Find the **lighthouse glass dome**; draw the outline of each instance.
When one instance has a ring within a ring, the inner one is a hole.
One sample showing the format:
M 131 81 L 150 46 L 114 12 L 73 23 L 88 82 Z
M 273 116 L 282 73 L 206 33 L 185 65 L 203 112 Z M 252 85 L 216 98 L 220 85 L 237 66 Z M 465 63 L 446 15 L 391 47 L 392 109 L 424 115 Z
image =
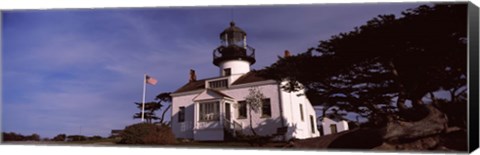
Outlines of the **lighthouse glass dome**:
M 235 25 L 234 21 L 230 22 L 230 27 L 229 27 L 223 31 L 220 35 L 220 40 L 221 38 L 222 45 L 227 46 L 238 46 L 246 48 L 247 44 L 246 43 L 246 34 L 243 30 L 236 26 Z
M 225 62 L 234 60 L 237 61 L 246 61 L 251 65 L 255 63 L 255 49 L 247 45 L 246 38 L 246 32 L 236 26 L 232 20 L 229 27 L 222 32 L 220 34 L 221 45 L 215 49 L 214 48 L 213 55 L 213 62 L 216 66 L 220 66 L 220 64 Z

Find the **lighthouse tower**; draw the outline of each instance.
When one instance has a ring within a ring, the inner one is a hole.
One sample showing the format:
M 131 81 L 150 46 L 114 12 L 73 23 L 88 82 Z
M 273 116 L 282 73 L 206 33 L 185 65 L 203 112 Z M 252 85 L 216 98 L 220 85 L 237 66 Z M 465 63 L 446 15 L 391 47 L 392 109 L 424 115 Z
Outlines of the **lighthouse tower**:
M 213 64 L 219 67 L 220 71 L 220 76 L 240 75 L 250 72 L 250 66 L 255 63 L 255 49 L 247 45 L 246 38 L 246 34 L 243 30 L 236 26 L 234 22 L 230 22 L 230 26 L 220 33 L 221 45 L 213 51 Z

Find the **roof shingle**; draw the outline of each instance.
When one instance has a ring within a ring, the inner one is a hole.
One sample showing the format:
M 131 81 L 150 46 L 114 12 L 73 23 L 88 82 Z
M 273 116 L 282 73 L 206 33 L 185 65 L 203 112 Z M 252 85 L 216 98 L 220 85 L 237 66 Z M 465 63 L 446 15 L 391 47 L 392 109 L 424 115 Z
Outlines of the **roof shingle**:
M 263 81 L 269 80 L 269 79 L 262 77 L 258 75 L 258 71 L 252 71 L 250 72 L 246 73 L 248 74 L 243 75 L 234 82 L 233 81 L 232 85 L 236 85 L 249 83 Z
M 231 84 L 233 85 L 237 85 L 255 82 L 264 81 L 269 80 L 269 79 L 262 77 L 258 75 L 258 71 L 251 71 L 246 74 L 243 75 Z M 195 81 L 191 81 L 184 85 L 180 88 L 175 91 L 174 93 L 186 92 L 191 91 L 202 89 L 205 89 L 205 81 L 213 78 L 207 78 L 209 79 L 204 79 Z
M 205 80 L 198 80 L 196 81 L 191 81 L 186 84 L 175 91 L 173 92 L 175 93 L 186 92 L 200 89 L 204 89 L 205 87 Z

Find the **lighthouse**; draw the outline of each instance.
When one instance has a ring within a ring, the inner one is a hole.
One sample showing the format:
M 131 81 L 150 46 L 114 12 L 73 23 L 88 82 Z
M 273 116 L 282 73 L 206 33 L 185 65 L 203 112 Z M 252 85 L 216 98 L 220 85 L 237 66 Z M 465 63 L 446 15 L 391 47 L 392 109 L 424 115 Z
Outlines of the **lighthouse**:
M 213 64 L 219 68 L 218 76 L 207 78 L 197 78 L 194 70 L 190 70 L 190 78 L 186 83 L 171 94 L 172 98 L 172 106 L 171 120 L 172 130 L 177 138 L 184 138 L 199 141 L 222 141 L 231 139 L 236 137 L 238 132 L 244 135 L 252 135 L 252 127 L 258 135 L 279 135 L 273 140 L 283 141 L 295 138 L 299 139 L 320 136 L 316 128 L 316 114 L 308 99 L 305 97 L 303 89 L 292 93 L 281 89 L 281 84 L 286 82 L 266 78 L 258 75 L 260 71 L 251 71 L 251 66 L 256 62 L 255 55 L 255 49 L 247 45 L 247 34 L 232 21 L 227 28 L 220 32 L 220 45 L 213 50 Z M 246 98 L 250 93 L 252 88 L 255 88 L 262 92 L 263 96 L 261 106 L 257 112 L 252 112 L 246 109 L 251 105 L 247 104 Z
M 219 72 L 220 76 L 226 76 L 244 74 L 250 72 L 250 66 L 255 63 L 255 49 L 247 45 L 247 35 L 245 31 L 235 25 L 235 24 L 232 20 L 229 27 L 222 32 L 220 34 L 221 45 L 213 50 L 213 64 L 219 67 L 220 71 Z

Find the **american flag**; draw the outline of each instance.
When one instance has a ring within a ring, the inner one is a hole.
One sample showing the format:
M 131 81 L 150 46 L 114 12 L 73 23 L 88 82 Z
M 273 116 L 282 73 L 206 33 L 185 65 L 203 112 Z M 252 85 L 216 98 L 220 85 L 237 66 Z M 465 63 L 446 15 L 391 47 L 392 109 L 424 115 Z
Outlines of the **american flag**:
M 152 77 L 151 77 L 147 75 L 146 76 L 146 83 L 153 85 L 157 85 L 156 84 L 158 81 Z

